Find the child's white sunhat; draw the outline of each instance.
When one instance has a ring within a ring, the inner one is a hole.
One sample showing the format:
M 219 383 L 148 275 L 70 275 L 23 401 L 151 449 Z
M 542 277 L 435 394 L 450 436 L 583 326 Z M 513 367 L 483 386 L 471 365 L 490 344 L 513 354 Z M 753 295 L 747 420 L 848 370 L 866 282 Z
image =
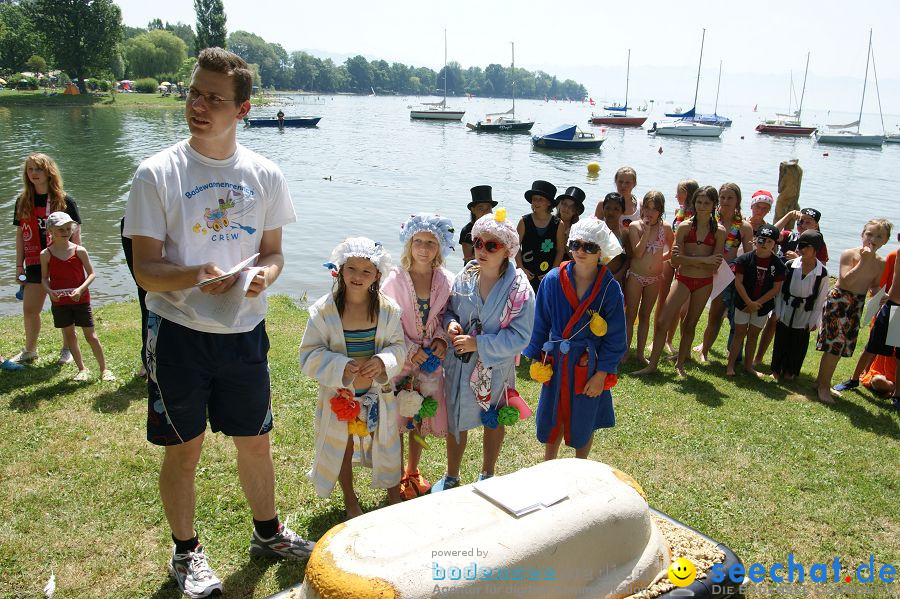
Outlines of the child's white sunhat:
M 380 243 L 365 237 L 352 237 L 346 239 L 333 249 L 329 263 L 324 264 L 335 272 L 352 257 L 356 257 L 368 259 L 375 265 L 383 279 L 387 276 L 391 268 L 391 257 Z
M 623 250 L 617 238 L 612 233 L 607 226 L 604 221 L 592 216 L 588 218 L 580 219 L 571 226 L 568 237 L 568 241 L 576 240 L 598 244 L 600 251 L 604 263 L 614 258 L 623 252 Z

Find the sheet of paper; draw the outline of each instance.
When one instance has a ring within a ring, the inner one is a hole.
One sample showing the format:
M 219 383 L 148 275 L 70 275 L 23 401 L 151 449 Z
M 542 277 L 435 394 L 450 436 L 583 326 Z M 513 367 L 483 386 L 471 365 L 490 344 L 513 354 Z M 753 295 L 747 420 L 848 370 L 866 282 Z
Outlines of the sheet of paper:
M 569 494 L 560 490 L 560 485 L 549 483 L 540 487 L 535 486 L 532 480 L 513 474 L 493 478 L 475 483 L 474 490 L 479 494 L 518 517 L 534 511 L 551 506 L 567 498 Z
M 236 265 L 223 275 L 204 280 L 196 284 L 195 287 L 200 287 L 226 279 L 232 276 L 254 262 L 259 255 L 259 253 L 257 253 Z
M 862 321 L 864 325 L 871 322 L 872 318 L 875 316 L 880 308 L 880 300 L 885 294 L 885 289 L 881 288 L 866 304 L 864 320 Z
M 886 345 L 894 347 L 900 347 L 900 306 L 890 306 L 889 324 L 886 341 Z
M 192 302 L 197 308 L 224 326 L 230 327 L 234 325 L 242 302 L 253 278 L 261 268 L 254 267 L 240 273 L 236 282 L 225 293 L 214 295 L 206 293 L 195 293 Z
M 708 302 L 710 302 L 721 294 L 728 285 L 733 281 L 735 277 L 729 265 L 723 260 L 720 265 L 714 276 L 712 286 L 712 291 Z

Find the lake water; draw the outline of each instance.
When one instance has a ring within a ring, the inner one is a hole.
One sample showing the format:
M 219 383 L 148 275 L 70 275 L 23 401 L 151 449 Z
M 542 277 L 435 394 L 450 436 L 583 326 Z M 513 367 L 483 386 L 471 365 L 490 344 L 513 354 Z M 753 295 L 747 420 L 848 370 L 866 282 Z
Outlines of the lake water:
M 412 211 L 435 211 L 451 217 L 458 231 L 468 219 L 469 187 L 479 184 L 492 184 L 494 197 L 516 218 L 530 209 L 522 194 L 534 179 L 547 179 L 561 188 L 576 184 L 586 190 L 588 211 L 613 187 L 614 170 L 623 165 L 632 165 L 638 174 L 637 196 L 655 188 L 664 192 L 671 219 L 676 182 L 688 176 L 717 187 L 728 180 L 740 184 L 747 214 L 750 194 L 761 187 L 776 193 L 780 161 L 797 157 L 804 171 L 800 205 L 816 207 L 823 212 L 821 227 L 833 257 L 830 266 L 835 267 L 840 250 L 858 244 L 861 227 L 867 219 L 882 215 L 900 226 L 900 205 L 893 194 L 900 190 L 900 143 L 875 149 L 817 145 L 813 139 L 761 136 L 752 130 L 765 114 L 752 112 L 751 107 L 723 106 L 718 112 L 732 118 L 735 124 L 718 139 L 655 138 L 642 129 L 610 129 L 602 150 L 589 154 L 534 151 L 528 134 L 480 134 L 467 130 L 464 123 L 509 108 L 508 100 L 456 99 L 451 104 L 468 110 L 465 121 L 447 123 L 410 121 L 408 106 L 418 101 L 409 97 L 338 97 L 300 98 L 282 108 L 287 115 L 314 114 L 324 117 L 316 129 L 238 129 L 239 142 L 279 163 L 289 183 L 299 221 L 284 231 L 285 270 L 273 291 L 313 300 L 327 290 L 333 280 L 321 264 L 327 261 L 331 250 L 345 235 L 364 235 L 380 241 L 399 259 L 399 225 Z M 24 156 L 35 150 L 51 154 L 61 167 L 67 191 L 77 200 L 84 221 L 83 239 L 99 275 L 90 292 L 97 303 L 135 296 L 134 285 L 124 264 L 118 229 L 134 171 L 141 160 L 189 135 L 180 110 L 141 109 L 0 107 L 0 212 L 8 227 L 0 240 L 0 315 L 22 310 L 14 298 L 14 229 L 11 225 L 14 199 L 21 186 L 21 166 Z M 535 133 L 569 122 L 600 133 L 600 129 L 586 124 L 592 108 L 581 103 L 517 101 L 517 116 L 536 119 Z M 864 128 L 880 129 L 878 115 L 863 115 Z M 804 122 L 823 123 L 826 113 L 804 112 Z M 857 115 L 831 113 L 828 122 L 852 122 Z M 585 165 L 595 159 L 601 166 L 599 177 L 589 177 Z M 449 258 L 450 269 L 457 270 L 463 264 L 460 250 Z M 647 124 L 673 108 L 657 105 Z M 279 107 L 254 108 L 253 115 L 273 115 Z M 895 129 L 900 117 L 885 115 L 885 122 Z

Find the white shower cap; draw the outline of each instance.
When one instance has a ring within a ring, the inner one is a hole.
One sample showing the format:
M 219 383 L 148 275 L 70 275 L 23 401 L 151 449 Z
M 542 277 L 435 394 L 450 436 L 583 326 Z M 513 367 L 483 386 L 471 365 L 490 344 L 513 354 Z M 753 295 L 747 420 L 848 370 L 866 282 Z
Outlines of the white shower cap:
M 388 274 L 391 268 L 391 257 L 380 243 L 364 237 L 352 237 L 346 239 L 333 249 L 330 262 L 323 265 L 336 272 L 351 257 L 356 257 L 368 259 L 376 266 L 383 280 Z
M 617 256 L 623 252 L 621 245 L 616 237 L 607 226 L 604 221 L 592 216 L 592 217 L 580 219 L 571 226 L 568 237 L 568 241 L 576 240 L 593 243 L 597 244 L 600 248 L 601 259 L 604 264 Z

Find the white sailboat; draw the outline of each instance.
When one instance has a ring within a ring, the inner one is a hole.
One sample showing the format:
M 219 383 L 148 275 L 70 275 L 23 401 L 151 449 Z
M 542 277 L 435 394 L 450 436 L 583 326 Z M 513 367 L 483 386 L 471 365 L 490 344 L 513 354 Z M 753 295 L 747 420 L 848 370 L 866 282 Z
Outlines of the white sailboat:
M 866 68 L 858 121 L 846 125 L 828 126 L 831 130 L 838 129 L 833 133 L 821 133 L 821 129 L 817 134 L 817 142 L 822 143 L 848 145 L 872 146 L 881 147 L 885 138 L 884 134 L 880 135 L 864 135 L 860 133 L 860 125 L 864 104 L 869 62 L 871 58 L 874 71 L 874 58 L 872 48 L 872 30 L 870 29 Z M 849 128 L 855 125 L 855 132 Z M 877 73 L 876 76 L 876 88 L 877 86 Z
M 720 137 L 725 127 L 721 125 L 703 123 L 691 120 L 683 120 L 695 117 L 699 84 L 700 72 L 702 64 L 703 47 L 705 40 L 705 29 L 704 27 L 701 41 L 701 45 L 693 107 L 687 112 L 678 114 L 672 113 L 666 113 L 666 117 L 677 117 L 681 119 L 673 122 L 654 123 L 647 133 L 659 135 L 715 138 Z
M 421 108 L 413 108 L 410 112 L 410 119 L 433 120 L 461 120 L 465 114 L 465 110 L 455 110 L 447 106 L 447 37 L 445 28 L 445 51 L 444 74 L 444 96 L 442 102 L 432 103 L 422 103 Z

